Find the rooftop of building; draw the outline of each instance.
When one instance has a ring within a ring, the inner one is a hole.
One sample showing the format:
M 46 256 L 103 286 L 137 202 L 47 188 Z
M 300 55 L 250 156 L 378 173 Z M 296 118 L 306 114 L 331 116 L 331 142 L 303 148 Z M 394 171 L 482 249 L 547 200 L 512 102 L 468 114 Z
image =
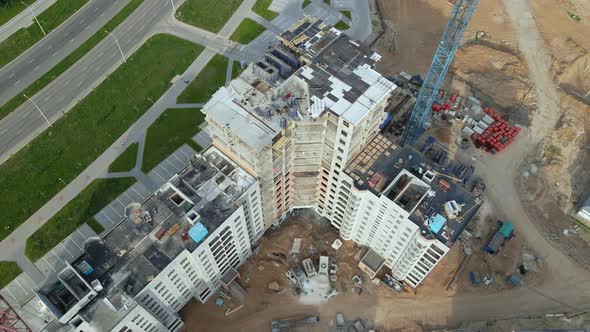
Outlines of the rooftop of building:
M 456 241 L 469 222 L 477 212 L 479 205 L 474 195 L 467 191 L 461 184 L 453 182 L 452 176 L 446 175 L 444 165 L 440 165 L 411 147 L 398 147 L 391 142 L 383 135 L 377 135 L 359 154 L 349 162 L 345 171 L 354 181 L 354 186 L 360 190 L 368 190 L 379 196 L 385 195 L 409 213 L 409 219 L 421 228 L 422 234 L 427 238 L 435 238 L 449 246 Z
M 237 78 L 230 82 L 228 86 L 220 88 L 203 108 L 203 112 L 227 128 L 237 137 L 258 151 L 271 144 L 276 137 L 294 121 L 312 121 L 328 111 L 342 118 L 353 125 L 359 122 L 375 104 L 390 94 L 397 87 L 372 68 L 381 57 L 369 48 L 357 43 L 341 32 L 326 25 L 320 20 L 307 17 L 281 35 L 281 43 L 268 50 L 263 59 L 251 65 Z
M 205 151 L 192 157 L 190 163 L 182 170 L 142 203 L 132 204 L 126 208 L 127 217 L 101 239 L 86 243 L 84 254 L 70 265 L 89 284 L 97 279 L 103 288 L 95 299 L 80 312 L 88 320 L 99 330 L 108 330 L 128 313 L 135 305 L 133 298 L 177 256 L 184 250 L 193 251 L 239 207 L 237 199 L 257 180 L 226 157 L 213 146 Z M 46 293 L 59 293 L 63 287 L 49 280 L 41 289 Z

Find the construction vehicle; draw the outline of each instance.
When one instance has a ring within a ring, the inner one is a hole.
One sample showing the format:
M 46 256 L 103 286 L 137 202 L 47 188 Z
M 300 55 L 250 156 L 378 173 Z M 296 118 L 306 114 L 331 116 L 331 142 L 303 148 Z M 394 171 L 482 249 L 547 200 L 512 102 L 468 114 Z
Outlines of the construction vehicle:
M 497 253 L 503 245 L 505 241 L 513 237 L 514 229 L 514 225 L 510 222 L 503 222 L 499 221 L 500 228 L 494 234 L 491 238 L 488 243 L 484 248 L 484 251 L 488 253 L 493 255 Z
M 431 107 L 439 91 L 440 86 L 452 62 L 454 56 L 461 42 L 464 33 L 479 1 L 480 0 L 455 0 L 454 5 L 448 23 L 441 40 L 433 58 L 430 68 L 422 85 L 415 105 L 402 136 L 401 145 L 413 144 L 424 130 L 422 126 L 431 111 Z

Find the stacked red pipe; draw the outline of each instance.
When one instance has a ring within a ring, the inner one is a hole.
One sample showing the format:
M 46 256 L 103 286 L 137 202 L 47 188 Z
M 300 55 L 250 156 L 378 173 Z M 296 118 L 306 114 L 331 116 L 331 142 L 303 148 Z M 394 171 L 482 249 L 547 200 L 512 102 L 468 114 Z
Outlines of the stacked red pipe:
M 476 146 L 483 148 L 485 151 L 495 153 L 501 151 L 511 144 L 520 131 L 520 127 L 511 125 L 505 120 L 501 118 L 499 114 L 493 112 L 491 108 L 486 107 L 483 112 L 492 117 L 495 121 L 480 135 L 474 132 L 471 136 L 472 140 L 475 142 Z

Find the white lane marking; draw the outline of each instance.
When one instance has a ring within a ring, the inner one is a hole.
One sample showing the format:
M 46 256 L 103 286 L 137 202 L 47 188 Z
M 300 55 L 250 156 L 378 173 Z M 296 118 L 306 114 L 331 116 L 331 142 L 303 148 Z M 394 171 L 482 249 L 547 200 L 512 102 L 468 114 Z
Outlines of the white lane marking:
M 79 81 L 78 87 L 81 87 L 84 82 L 82 80 L 80 83 Z
M 27 116 L 31 114 L 31 112 L 25 113 L 24 111 L 21 117 L 23 119 L 27 117 Z
M 14 85 L 14 86 L 18 85 L 21 81 L 19 79 Z
M 94 10 L 94 12 L 97 12 L 99 8 L 97 7 L 95 7 Z
M 87 71 L 85 70 L 89 67 L 88 66 L 84 66 L 86 67 L 83 67 L 82 71 L 85 72 L 83 71 Z
M 17 131 L 17 135 L 19 135 L 23 130 L 24 129 L 20 129 Z
M 64 87 L 68 85 L 71 81 L 72 80 L 69 80 L 64 83 Z
M 82 19 L 80 22 L 80 24 L 83 24 L 85 21 L 85 19 Z
M 70 39 L 70 42 L 73 42 L 74 40 L 74 38 Z
M 31 64 L 34 60 L 35 59 L 30 59 L 27 63 L 27 64 Z
M 66 32 L 64 35 L 64 37 L 67 37 L 69 34 L 69 32 Z
M 57 55 L 57 51 L 53 53 L 52 56 L 53 57 Z
M 103 17 L 104 16 L 104 12 L 100 14 L 100 17 Z
M 105 52 L 101 52 L 99 55 L 99 57 L 102 57 L 104 53 Z
M 40 66 L 39 65 L 37 66 L 33 69 L 33 71 L 37 71 L 38 70 Z
M 9 78 L 8 76 L 9 79 L 13 77 L 15 74 L 15 72 L 11 73 L 13 74 L 10 74 Z
M 4 134 L 8 129 L 8 128 L 5 129 L 0 132 L 0 135 Z

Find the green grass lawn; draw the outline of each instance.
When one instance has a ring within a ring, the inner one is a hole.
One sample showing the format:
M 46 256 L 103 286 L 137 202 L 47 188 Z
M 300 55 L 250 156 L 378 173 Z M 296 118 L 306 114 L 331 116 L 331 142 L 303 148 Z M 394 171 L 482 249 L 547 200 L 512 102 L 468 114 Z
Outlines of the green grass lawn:
M 340 12 L 350 20 L 352 20 L 351 11 L 342 11 Z
M 0 1 L 0 25 L 2 25 L 10 20 L 15 16 L 26 9 L 26 6 L 22 4 L 20 0 L 9 0 L 4 2 Z M 23 2 L 29 5 L 35 1 L 33 0 L 27 0 Z
M 125 172 L 129 171 L 135 167 L 138 149 L 138 143 L 133 143 L 124 151 L 117 157 L 117 159 L 112 162 L 108 169 L 109 172 Z
M 23 52 L 32 46 L 44 36 L 37 24 L 33 24 L 26 28 L 21 29 L 0 43 L 0 67 L 2 67 L 14 59 Z M 48 8 L 37 17 L 41 25 L 47 34 L 58 26 L 73 14 L 81 7 L 89 1 L 87 0 L 59 0 Z
M 232 67 L 232 79 L 234 79 L 240 75 L 242 73 L 243 69 L 240 64 L 239 61 L 234 61 Z
M 72 200 L 27 239 L 26 243 L 25 252 L 26 256 L 33 261 L 36 261 L 58 244 L 84 223 L 89 223 L 93 229 L 99 233 L 104 229 L 92 217 L 137 181 L 130 177 L 126 178 L 104 179 L 96 179 L 90 184 Z
M 335 28 L 342 31 L 345 30 L 349 29 L 349 26 L 343 21 L 341 20 L 335 24 L 334 27 Z
M 177 98 L 177 103 L 203 103 L 207 102 L 213 93 L 221 86 L 225 85 L 228 62 L 227 58 L 217 53 L 208 63 L 198 75 Z
M 306 8 L 310 3 L 311 5 L 311 0 L 304 0 L 302 4 L 302 8 Z
M 215 1 L 209 0 L 188 0 L 182 5 L 181 5 L 176 14 L 176 18 L 183 22 L 215 33 L 219 32 L 241 4 L 244 0 L 219 0 Z
M 248 44 L 266 30 L 266 28 L 253 20 L 249 18 L 245 18 L 240 24 L 231 36 L 230 39 L 237 42 L 241 44 Z
M 86 97 L 77 104 L 74 108 L 0 166 L 0 210 L 2 214 L 0 232 L 0 241 L 62 189 L 64 185 L 59 179 L 69 182 L 77 176 L 100 155 L 142 115 L 153 103 L 146 98 L 156 100 L 170 87 L 172 78 L 184 72 L 202 51 L 203 47 L 170 35 L 156 35 L 148 40 L 141 48 Z
M 197 151 L 203 149 L 191 139 L 200 131 L 199 126 L 204 120 L 205 116 L 199 109 L 193 108 L 188 109 L 168 109 L 148 128 L 146 138 L 145 150 L 143 158 L 142 171 L 148 172 L 185 143 L 190 145 Z
M 0 261 L 0 289 L 3 288 L 7 285 L 19 275 L 23 272 L 18 265 L 14 262 Z
M 0 107 L 0 120 L 28 100 L 22 96 L 24 95 L 33 96 L 68 69 L 106 37 L 105 30 L 112 31 L 134 11 L 144 0 L 131 0 L 125 7 L 106 24 L 83 44 L 37 80 L 30 85 L 20 93 Z
M 271 4 L 272 0 L 257 0 L 255 4 L 253 5 L 252 10 L 259 15 L 269 21 L 270 21 L 279 15 L 278 13 L 268 9 L 269 5 Z

